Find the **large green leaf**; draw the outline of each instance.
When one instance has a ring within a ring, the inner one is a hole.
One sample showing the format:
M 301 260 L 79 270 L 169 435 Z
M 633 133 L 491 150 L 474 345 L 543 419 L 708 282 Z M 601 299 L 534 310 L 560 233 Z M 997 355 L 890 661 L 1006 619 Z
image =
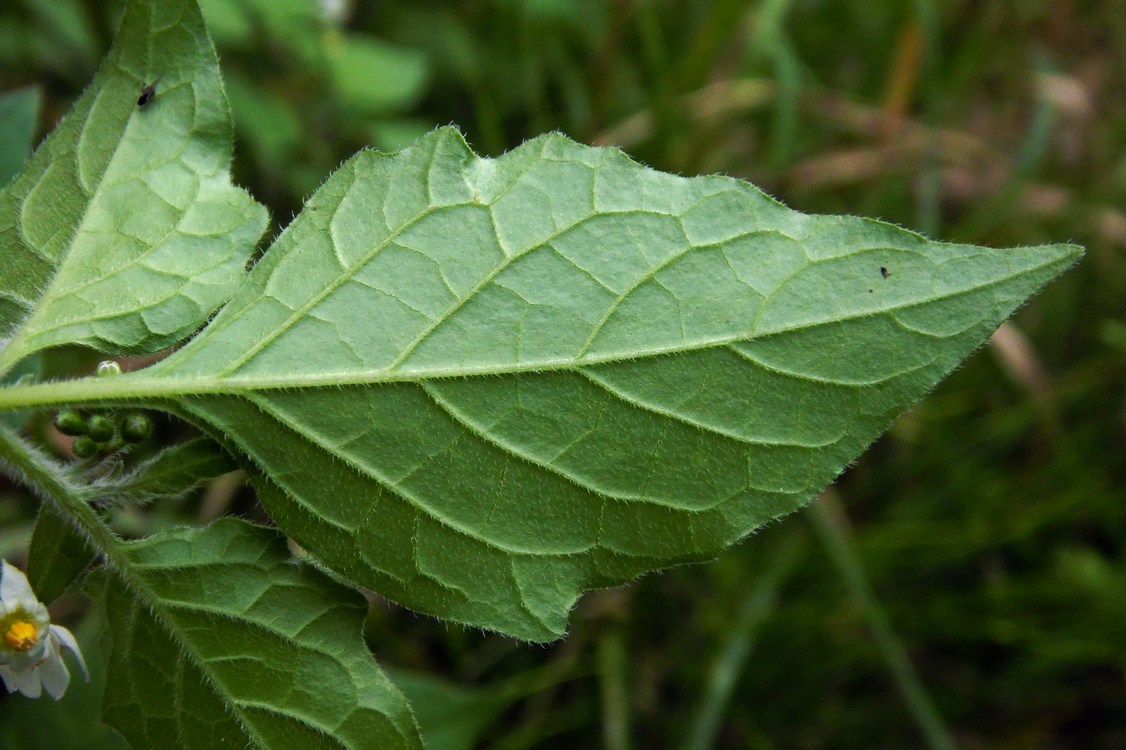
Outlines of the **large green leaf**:
M 137 748 L 378 748 L 392 750 L 422 747 L 407 701 L 376 666 L 361 637 L 366 601 L 310 566 L 295 563 L 277 532 L 233 520 L 223 520 L 207 528 L 163 533 L 125 546 L 122 552 L 129 564 L 121 571 L 99 571 L 88 586 L 102 604 L 107 623 L 105 642 L 108 682 L 103 704 L 103 717 Z
M 152 351 L 176 342 L 203 323 L 242 280 L 245 264 L 267 221 L 263 208 L 230 182 L 231 125 L 215 54 L 194 1 L 146 2 L 128 2 L 115 46 L 84 94 L 0 197 L 0 340 L 8 339 L 0 355 L 0 373 L 34 350 L 65 343 L 80 343 L 115 352 Z M 143 107 L 137 102 L 146 84 L 154 84 L 155 95 Z
M 985 339 L 1003 318 L 1079 256 L 1073 245 L 1001 250 L 937 243 L 880 222 L 794 213 L 746 183 L 721 177 L 686 179 L 646 170 L 615 150 L 586 148 L 557 135 L 543 136 L 496 160 L 476 158 L 455 131 L 443 128 L 397 155 L 362 152 L 332 176 L 256 267 L 229 305 L 183 350 L 148 370 L 101 383 L 74 384 L 70 396 L 165 397 L 177 410 L 208 426 L 260 469 L 259 495 L 278 523 L 323 561 L 352 579 L 416 609 L 532 639 L 551 639 L 564 631 L 567 612 L 584 589 L 622 583 L 649 569 L 710 557 L 765 522 L 802 506 L 890 423 Z

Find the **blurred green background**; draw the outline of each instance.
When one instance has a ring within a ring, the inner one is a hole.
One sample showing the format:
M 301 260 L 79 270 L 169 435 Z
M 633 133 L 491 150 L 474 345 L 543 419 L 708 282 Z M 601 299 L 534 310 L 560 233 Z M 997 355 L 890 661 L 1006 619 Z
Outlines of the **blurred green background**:
M 496 155 L 541 132 L 558 129 L 583 142 L 620 146 L 645 164 L 682 174 L 723 173 L 749 179 L 797 210 L 876 216 L 940 239 L 998 246 L 1072 240 L 1088 247 L 1086 258 L 1004 325 L 990 343 L 891 429 L 813 507 L 759 533 L 712 563 L 649 576 L 627 588 L 589 595 L 578 605 L 568 639 L 543 648 L 431 620 L 375 599 L 367 631 L 374 652 L 412 699 L 431 748 L 458 748 L 1124 748 L 1126 736 L 1126 1 L 861 0 L 527 0 L 352 2 L 345 0 L 201 0 L 220 54 L 236 124 L 235 177 L 271 208 L 276 228 L 285 225 L 326 175 L 359 147 L 400 148 L 434 125 L 457 123 L 480 154 Z M 112 38 L 119 3 L 90 0 L 5 0 L 0 7 L 0 181 L 4 181 L 88 82 Z M 84 690 L 59 705 L 0 697 L 0 745 L 8 749 L 119 747 L 89 732 L 97 690 Z M 181 500 L 119 515 L 118 528 L 135 533 L 232 512 L 261 519 L 245 489 L 228 476 Z M 0 483 L 0 555 L 21 562 L 37 506 L 16 487 Z M 56 601 L 54 614 L 94 636 L 80 593 Z M 46 373 L 88 370 L 90 353 L 62 352 L 43 359 Z M 166 422 L 162 440 L 180 434 Z

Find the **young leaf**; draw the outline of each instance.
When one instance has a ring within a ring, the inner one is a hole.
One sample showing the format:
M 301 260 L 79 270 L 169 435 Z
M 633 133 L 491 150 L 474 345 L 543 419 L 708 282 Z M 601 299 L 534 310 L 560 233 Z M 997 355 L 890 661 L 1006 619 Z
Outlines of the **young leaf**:
M 107 621 L 105 644 L 108 677 L 102 712 L 106 721 L 124 734 L 134 748 L 382 748 L 393 750 L 423 747 L 406 701 L 375 664 L 361 638 L 366 601 L 310 566 L 293 562 L 282 537 L 270 530 L 234 520 L 222 520 L 207 528 L 163 533 L 123 546 L 129 565 L 122 571 L 99 570 L 87 586 L 102 604 Z
M 96 484 L 96 490 L 107 497 L 134 502 L 147 502 L 181 495 L 212 478 L 238 469 L 237 464 L 212 441 L 205 438 L 197 438 L 164 449 L 123 475 L 106 477 Z
M 552 639 L 564 632 L 567 612 L 584 589 L 620 584 L 657 567 L 710 558 L 757 527 L 808 502 L 900 413 L 930 389 L 1032 293 L 1076 260 L 1081 250 L 1065 245 L 1002 250 L 938 243 L 874 220 L 799 215 L 738 180 L 719 177 L 685 179 L 644 169 L 616 150 L 584 147 L 557 135 L 543 136 L 496 160 L 476 158 L 456 131 L 442 128 L 396 155 L 362 152 L 332 176 L 256 267 L 230 303 L 185 349 L 147 370 L 103 382 L 58 386 L 53 398 L 161 398 L 241 451 L 269 478 L 257 481 L 261 499 L 282 528 L 341 574 L 416 609 L 530 639 Z
M 247 259 L 266 222 L 265 210 L 230 182 L 231 124 L 215 55 L 194 0 L 128 1 L 115 46 L 76 105 L 34 154 L 26 167 L 0 194 L 0 300 L 0 374 L 31 352 L 57 344 L 81 343 L 109 352 L 148 352 L 173 344 L 199 326 L 233 291 L 242 278 Z M 147 86 L 152 86 L 152 96 L 139 105 Z

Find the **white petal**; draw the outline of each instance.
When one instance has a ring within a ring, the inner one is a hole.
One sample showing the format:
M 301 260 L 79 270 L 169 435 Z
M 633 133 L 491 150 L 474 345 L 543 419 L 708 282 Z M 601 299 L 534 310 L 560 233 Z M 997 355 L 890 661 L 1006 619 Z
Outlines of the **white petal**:
M 3 572 L 0 576 L 0 601 L 3 601 L 9 614 L 21 612 L 34 622 L 46 625 L 49 619 L 45 606 L 38 601 L 23 572 L 4 561 L 3 566 Z
M 43 686 L 53 699 L 57 700 L 64 695 L 69 684 L 70 676 L 60 652 L 52 647 L 51 652 L 46 660 L 38 669 Z
M 38 670 L 33 669 L 28 671 L 11 671 L 10 678 L 16 690 L 21 693 L 30 698 L 38 698 L 41 694 L 42 688 Z
M 24 601 L 29 598 L 34 602 L 38 602 L 25 576 L 21 571 L 4 560 L 2 564 L 2 575 L 0 575 L 0 599 L 4 600 L 10 607 L 13 601 Z
M 55 639 L 72 652 L 77 659 L 81 667 L 87 682 L 89 681 L 89 673 L 85 662 L 76 639 L 70 631 L 64 627 L 56 625 L 51 625 L 49 629 L 49 635 Z M 61 653 L 56 647 L 55 651 L 59 654 L 59 658 L 61 662 Z
M 3 681 L 5 689 L 10 693 L 16 692 L 14 680 L 14 673 L 12 669 L 4 665 L 0 665 L 0 678 Z

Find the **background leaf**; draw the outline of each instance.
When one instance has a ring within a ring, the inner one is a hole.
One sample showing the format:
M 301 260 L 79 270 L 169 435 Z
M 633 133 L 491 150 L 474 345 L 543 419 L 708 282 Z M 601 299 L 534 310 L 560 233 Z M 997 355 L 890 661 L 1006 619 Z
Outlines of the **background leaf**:
M 87 587 L 102 604 L 107 623 L 105 643 L 109 687 L 105 694 L 102 716 L 137 748 L 212 748 L 222 746 L 264 748 L 422 748 L 407 702 L 376 666 L 361 637 L 366 601 L 310 566 L 294 562 L 283 539 L 271 530 L 228 519 L 204 528 L 158 534 L 124 547 L 130 565 L 121 573 L 100 570 Z
M 337 88 L 343 101 L 356 111 L 364 113 L 379 113 L 402 107 L 418 96 L 423 86 L 426 73 L 425 58 L 416 51 L 387 44 L 375 38 L 355 34 L 330 36 L 326 50 L 333 83 Z
M 644 169 L 616 150 L 583 147 L 557 135 L 541 137 L 497 160 L 475 158 L 457 132 L 444 128 L 398 155 L 359 154 L 332 177 L 258 264 L 237 296 L 189 346 L 148 370 L 119 379 L 117 394 L 180 396 L 176 408 L 212 426 L 260 467 L 259 496 L 280 525 L 338 572 L 416 609 L 530 639 L 554 639 L 564 631 L 567 612 L 584 589 L 618 584 L 656 567 L 711 557 L 761 524 L 805 504 L 891 422 L 984 340 L 1022 301 L 1079 257 L 1073 245 L 1001 250 L 937 243 L 880 222 L 794 213 L 746 183 L 719 177 L 685 179 Z
M 28 551 L 28 578 L 33 590 L 42 601 L 50 603 L 63 593 L 85 570 L 95 558 L 96 553 L 86 540 L 67 520 L 51 502 L 42 502 Z
M 194 1 L 150 3 L 139 0 L 128 3 L 115 46 L 74 108 L 35 153 L 25 170 L 0 194 L 0 257 L 6 270 L 0 284 L 0 337 L 9 339 L 0 355 L 0 373 L 34 350 L 65 343 L 81 343 L 111 352 L 152 351 L 176 342 L 201 324 L 233 291 L 266 220 L 264 209 L 228 181 L 232 129 L 214 52 Z M 142 108 L 137 100 L 146 84 L 155 84 L 155 97 Z
M 36 85 L 0 94 L 0 131 L 5 135 L 0 141 L 0 186 L 6 185 L 25 163 L 31 152 L 36 132 L 37 119 L 41 98 L 39 89 Z
M 409 700 L 414 710 L 427 750 L 472 750 L 481 739 L 485 730 L 496 721 L 513 702 L 513 698 L 502 691 L 485 688 L 465 687 L 419 672 L 401 669 L 387 669 L 388 676 Z

